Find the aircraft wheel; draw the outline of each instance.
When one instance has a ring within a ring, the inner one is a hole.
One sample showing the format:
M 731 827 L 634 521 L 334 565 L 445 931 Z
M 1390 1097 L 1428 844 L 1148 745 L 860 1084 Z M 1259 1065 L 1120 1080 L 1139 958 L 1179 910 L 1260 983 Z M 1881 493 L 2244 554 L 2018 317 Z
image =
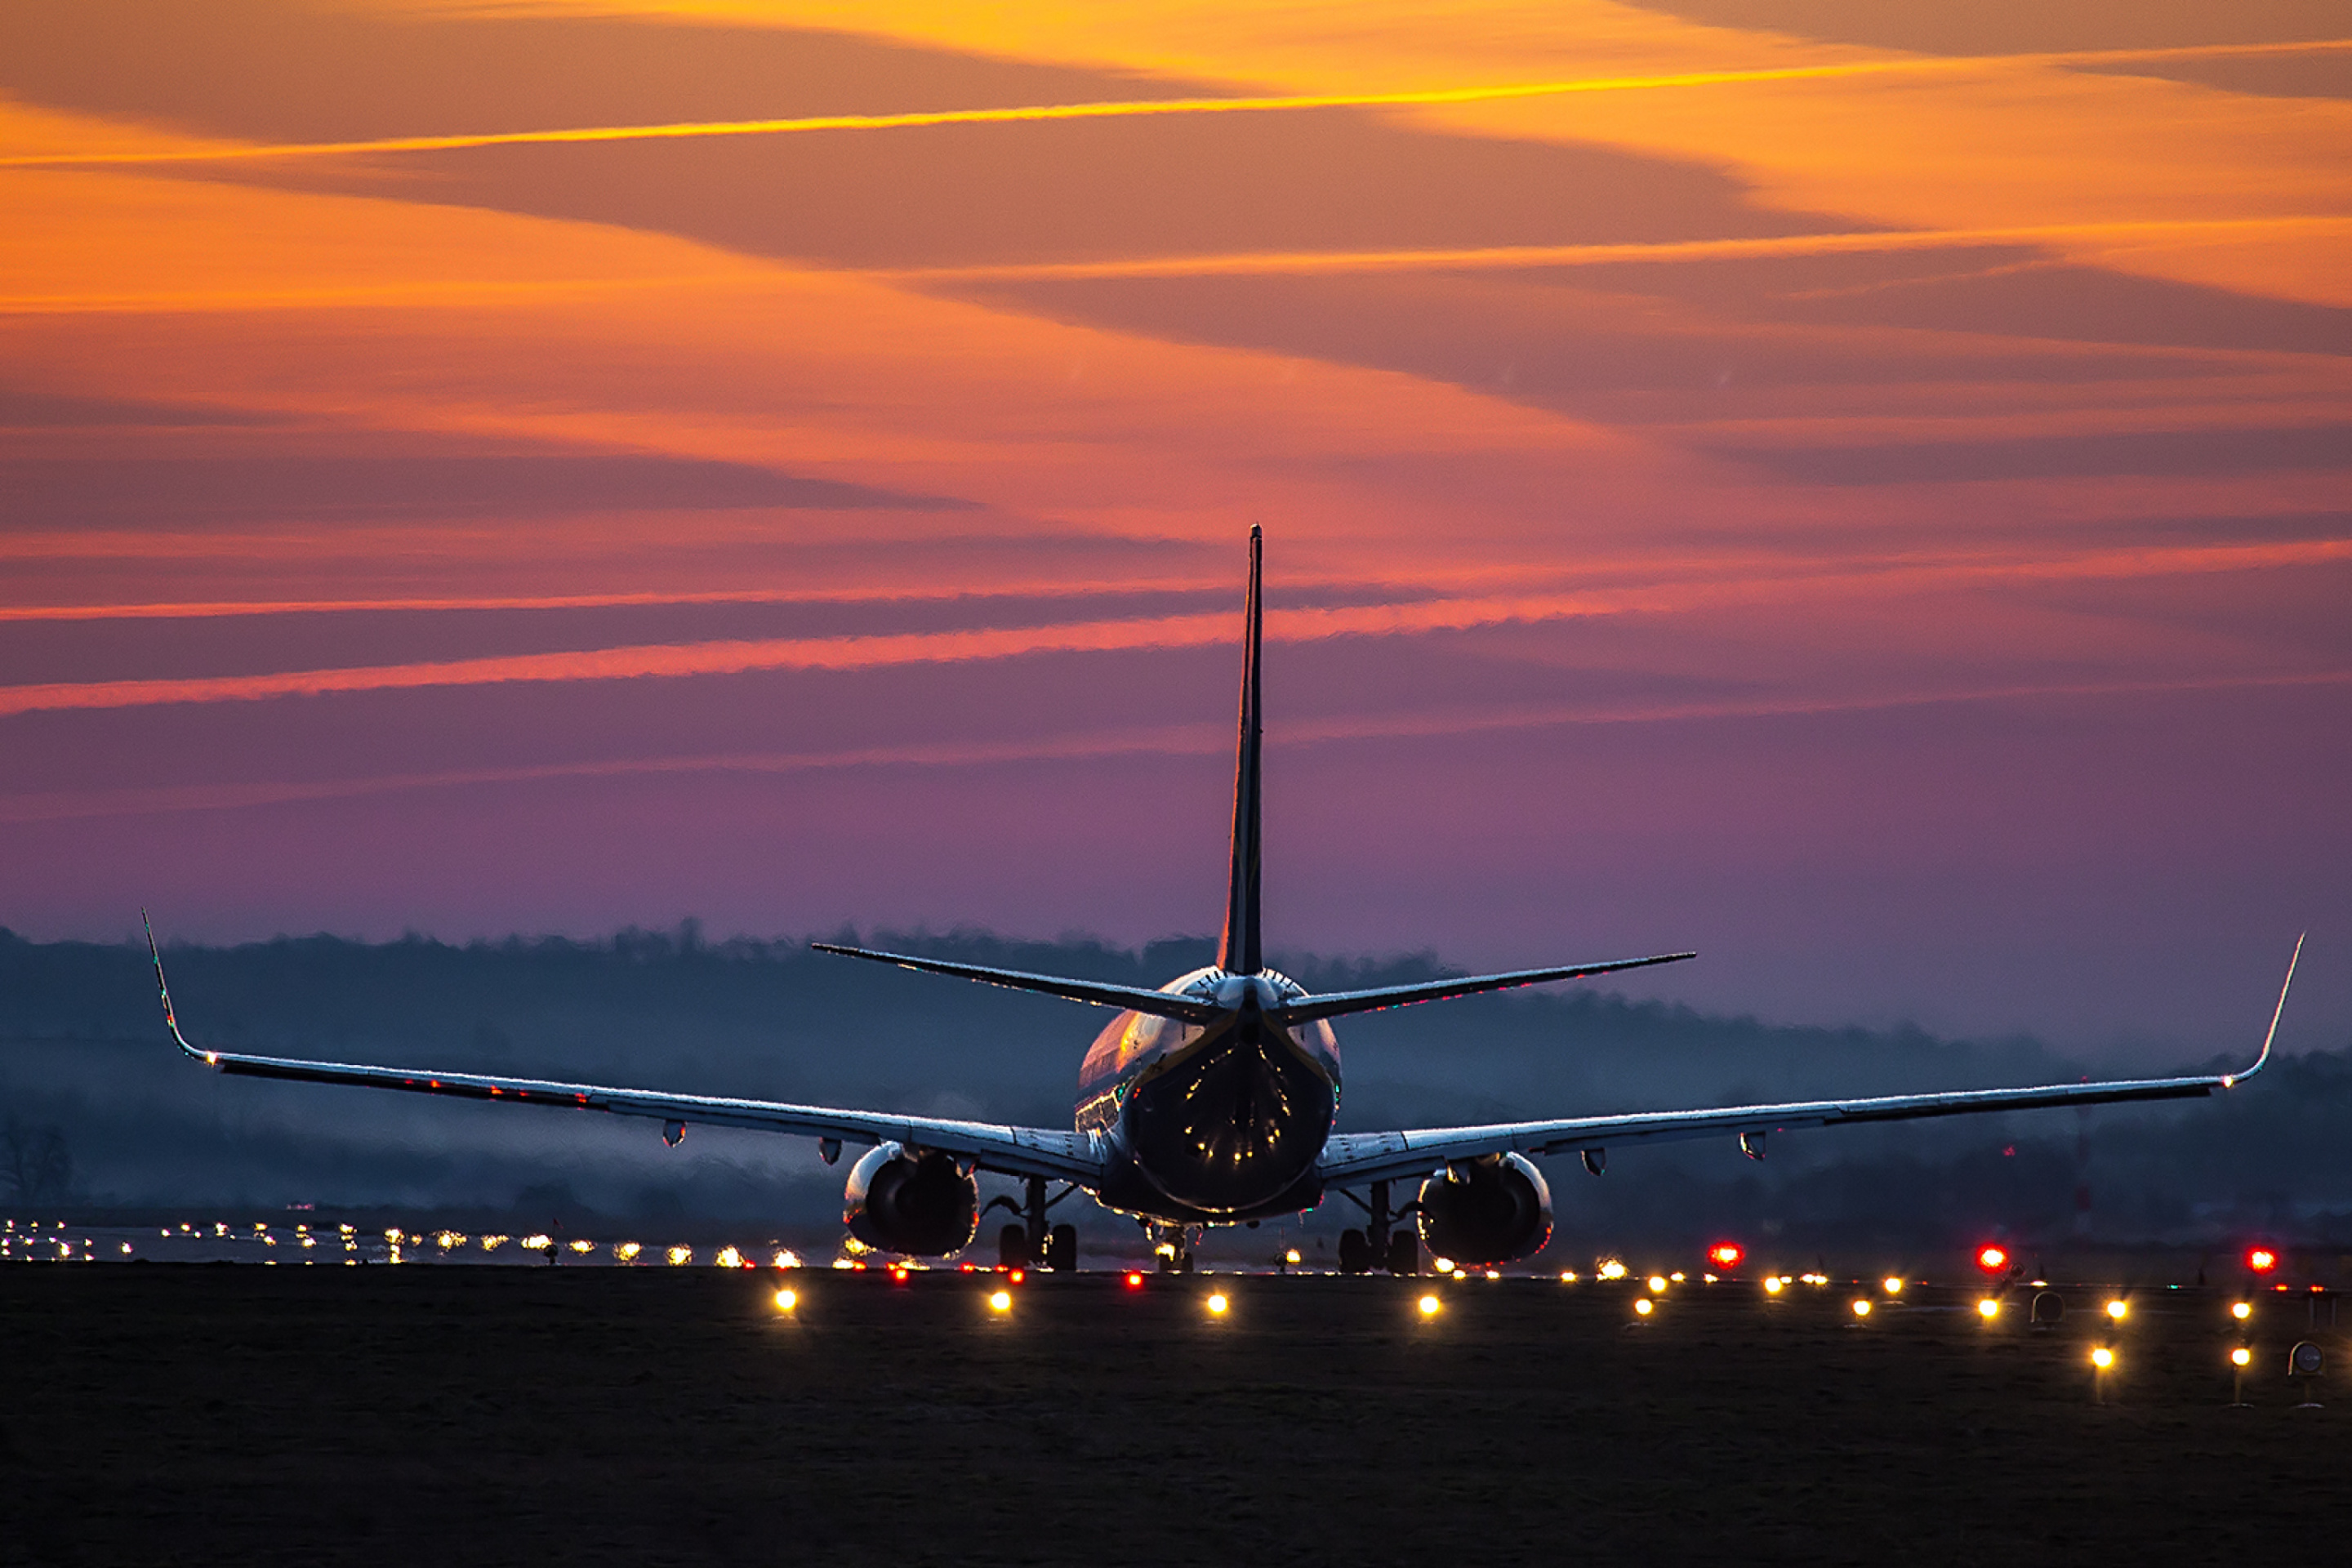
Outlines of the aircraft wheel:
M 1007 1224 L 1000 1229 L 999 1247 L 1000 1266 L 1007 1269 L 1027 1268 L 1031 1262 L 1026 1227 L 1019 1224 Z
M 1342 1232 L 1339 1247 L 1339 1268 L 1343 1275 L 1363 1274 L 1370 1266 L 1369 1239 L 1362 1230 L 1351 1228 Z
M 1420 1245 L 1417 1234 L 1411 1230 L 1401 1230 L 1391 1234 L 1385 1268 L 1392 1276 L 1408 1277 L 1418 1275 L 1420 1266 Z
M 1049 1234 L 1046 1247 L 1045 1266 L 1056 1272 L 1076 1272 L 1077 1268 L 1077 1235 L 1075 1226 L 1062 1225 L 1053 1227 Z

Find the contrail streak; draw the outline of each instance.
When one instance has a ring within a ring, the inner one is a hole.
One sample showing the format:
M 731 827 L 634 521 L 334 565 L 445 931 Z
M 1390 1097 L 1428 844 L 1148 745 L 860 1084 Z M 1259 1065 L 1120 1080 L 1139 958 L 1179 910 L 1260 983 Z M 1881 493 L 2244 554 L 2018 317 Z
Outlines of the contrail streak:
M 1231 616 L 1222 612 L 948 631 L 639 645 L 460 659 L 206 677 L 0 686 L 0 717 L 26 712 L 121 708 L 499 684 L 700 677 L 786 670 L 848 670 L 1066 653 L 1128 651 L 1208 646 L 1231 640 Z M 1585 617 L 1686 611 L 1705 603 L 1866 587 L 1872 592 L 1939 584 L 2148 576 L 2273 568 L 2352 559 L 2352 539 L 2276 543 L 2114 550 L 2059 560 L 1894 559 L 1832 571 L 1722 583 L 1664 583 L 1587 592 L 1504 595 L 1292 610 L 1272 618 L 1269 634 L 1293 643 L 1339 637 L 1415 636 Z
M 1078 262 L 1016 263 L 876 270 L 867 276 L 909 281 L 1004 281 L 1352 272 L 1518 269 L 1613 264 L 1853 254 L 2087 240 L 2114 242 L 2253 234 L 2352 232 L 2352 216 L 2284 215 L 2239 218 L 2132 220 L 1937 229 L 1874 230 L 1659 241 L 1346 251 L 1298 251 L 1181 255 Z
M 2142 219 L 2020 226 L 1821 232 L 1678 240 L 1343 251 L 1215 252 L 1079 261 L 1018 262 L 904 268 L 831 267 L 803 260 L 809 270 L 897 284 L 1506 270 L 1917 251 L 1947 248 L 2050 245 L 2069 241 L 2120 246 L 2182 239 L 2352 234 L 2352 216 L 2281 215 L 2231 218 Z M 358 289 L 183 291 L 104 295 L 0 295 L 0 315 L 237 311 L 403 304 L 433 305 L 469 302 L 489 286 L 461 282 Z M 602 281 L 603 289 L 667 288 L 689 279 L 668 276 Z M 542 291 L 532 284 L 501 285 L 500 292 L 523 298 Z M 757 277 L 748 272 L 725 277 L 730 283 Z
M 0 823 L 14 824 L 99 817 L 244 809 L 404 792 L 600 778 L 717 773 L 791 773 L 867 767 L 971 767 L 1030 762 L 1104 760 L 1134 755 L 1214 755 L 1232 745 L 1222 725 L 1201 724 L 989 742 L 908 743 L 826 752 L 709 754 L 611 759 L 329 779 L 173 785 L 0 795 Z M 2071 697 L 2138 696 L 2244 689 L 2314 688 L 2352 684 L 2352 670 L 2326 670 L 2166 679 L 2011 684 L 1943 690 L 1569 705 L 1345 717 L 1306 721 L 1285 727 L 1285 744 L 1301 745 L 1374 739 L 1429 738 L 1526 729 L 1787 717 Z
M 0 158 L 0 168 L 194 163 L 454 151 L 492 147 L 770 136 L 809 132 L 884 131 L 953 126 L 1213 114 L 1274 113 L 1319 110 L 1433 107 L 1603 92 L 1639 91 L 1900 75 L 1964 75 L 2023 67 L 2116 64 L 2352 49 L 2352 37 L 2284 43 L 2221 44 L 2167 47 L 1943 57 L 1917 56 L 1784 66 L 1379 92 L 1120 100 L 1060 104 L 444 134 L 308 142 L 260 143 L 15 154 Z

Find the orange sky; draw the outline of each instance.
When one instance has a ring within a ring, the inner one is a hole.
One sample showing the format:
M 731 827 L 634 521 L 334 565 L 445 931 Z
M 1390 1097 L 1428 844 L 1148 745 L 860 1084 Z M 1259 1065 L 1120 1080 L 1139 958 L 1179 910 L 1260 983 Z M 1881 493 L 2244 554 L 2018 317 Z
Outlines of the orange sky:
M 1422 948 L 1475 965 L 1688 943 L 1708 959 L 1652 989 L 1706 1005 L 2187 1046 L 2244 1015 L 2297 929 L 2352 944 L 2352 839 L 2340 807 L 2351 708 L 2352 26 L 2325 5 L 1891 6 L 1857 0 L 1690 0 L 1685 5 L 1038 5 L 37 3 L 0 24 L 0 923 L 32 934 L 116 934 L 142 899 L 188 935 L 598 929 L 688 915 L 757 932 L 963 921 L 1134 940 L 1208 927 L 1217 907 L 1235 574 L 1247 523 L 1268 526 L 1276 921 L 1299 947 Z M 2352 1027 L 2352 984 L 2319 966 L 2320 1027 Z

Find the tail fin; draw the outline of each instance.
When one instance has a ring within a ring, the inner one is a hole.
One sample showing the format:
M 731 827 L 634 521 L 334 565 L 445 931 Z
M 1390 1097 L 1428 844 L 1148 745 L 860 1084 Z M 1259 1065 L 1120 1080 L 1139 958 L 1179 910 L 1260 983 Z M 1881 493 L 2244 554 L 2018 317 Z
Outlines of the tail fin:
M 1260 787 L 1262 737 L 1260 690 L 1262 528 L 1254 524 L 1251 531 L 1248 585 L 1245 606 L 1244 658 L 1241 692 L 1228 905 L 1221 946 L 1220 966 L 1228 973 L 1255 974 L 1264 968 L 1260 921 L 1262 843 Z

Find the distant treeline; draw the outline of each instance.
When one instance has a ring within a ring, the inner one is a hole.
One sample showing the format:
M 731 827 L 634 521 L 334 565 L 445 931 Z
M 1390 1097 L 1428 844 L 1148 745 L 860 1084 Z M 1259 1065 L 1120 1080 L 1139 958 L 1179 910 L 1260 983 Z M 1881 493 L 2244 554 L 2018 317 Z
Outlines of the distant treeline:
M 240 1048 L 1066 1125 L 1077 1058 L 1108 1015 L 1101 1010 L 811 952 L 803 940 L 707 942 L 690 921 L 674 931 L 451 944 L 419 937 L 376 944 L 318 936 L 219 948 L 167 946 L 174 998 L 192 1039 Z M 649 1125 L 611 1118 L 217 1077 L 184 1061 L 167 1043 L 143 947 L 28 941 L 0 932 L 0 1201 L 79 1203 L 562 1207 L 626 1216 L 818 1223 L 835 1206 L 840 1179 L 803 1141 L 698 1128 L 673 1152 Z M 2340 1152 L 2352 1105 L 2352 1048 L 2284 1057 L 2254 1083 L 2218 1100 L 1789 1134 L 1758 1164 L 1729 1142 L 1624 1150 L 1597 1181 L 1572 1162 L 1551 1163 L 1563 1247 L 1717 1232 L 1924 1247 L 1984 1234 L 2200 1245 L 2254 1231 L 2352 1244 L 2352 1165 Z M 1949 1042 L 1916 1030 L 1801 1029 L 1559 987 L 1396 1011 L 1349 1021 L 1342 1126 L 1354 1129 L 2073 1079 L 2085 1069 L 2028 1038 Z M 1212 959 L 1206 938 L 1169 939 L 1133 952 L 1083 938 L 1036 943 L 963 931 L 832 934 L 838 939 L 1003 966 L 1152 985 Z M 1277 961 L 1312 990 L 1391 984 L 1447 972 L 1433 953 L 1370 960 L 1290 955 Z M 2154 1073 L 2236 1064 L 2148 1061 L 2132 1070 Z M 1315 1225 L 1338 1229 L 1345 1205 L 1328 1205 Z

